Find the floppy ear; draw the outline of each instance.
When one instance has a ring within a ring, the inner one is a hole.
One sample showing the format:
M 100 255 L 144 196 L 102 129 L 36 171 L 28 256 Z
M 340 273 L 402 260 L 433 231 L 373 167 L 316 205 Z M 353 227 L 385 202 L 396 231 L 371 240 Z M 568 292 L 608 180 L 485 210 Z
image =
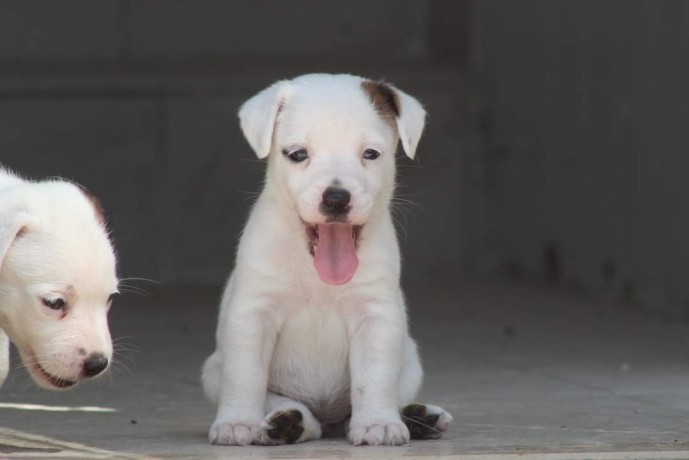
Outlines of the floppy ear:
M 2 269 L 5 256 L 15 240 L 22 232 L 28 223 L 28 215 L 21 211 L 4 210 L 0 208 L 0 269 Z
M 421 104 L 414 98 L 390 84 L 383 81 L 364 80 L 361 87 L 369 97 L 374 107 L 381 116 L 392 124 L 394 120 L 403 149 L 407 156 L 412 159 L 415 157 L 416 149 L 424 128 L 426 113 Z
M 280 81 L 258 93 L 242 105 L 239 111 L 240 126 L 246 139 L 255 152 L 259 159 L 265 158 L 269 155 L 271 148 L 274 129 L 277 116 L 282 106 L 287 98 L 291 93 L 291 84 L 287 81 Z
M 426 113 L 423 107 L 419 101 L 411 96 L 391 85 L 390 86 L 395 92 L 397 97 L 398 111 L 396 121 L 398 132 L 403 149 L 406 154 L 410 159 L 414 159 L 417 147 L 424 129 Z

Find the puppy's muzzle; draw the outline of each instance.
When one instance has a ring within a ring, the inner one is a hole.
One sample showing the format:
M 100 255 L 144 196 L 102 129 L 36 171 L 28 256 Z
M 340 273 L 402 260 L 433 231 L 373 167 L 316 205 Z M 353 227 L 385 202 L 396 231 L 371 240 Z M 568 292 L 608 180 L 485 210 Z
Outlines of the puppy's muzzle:
M 330 187 L 325 190 L 322 196 L 322 200 L 320 206 L 321 213 L 335 220 L 340 220 L 348 214 L 351 208 L 349 204 L 351 199 L 351 194 L 345 189 Z
M 83 375 L 86 377 L 94 377 L 99 374 L 103 372 L 108 366 L 108 359 L 102 354 L 98 353 L 94 353 L 88 357 L 84 362 L 83 367 Z

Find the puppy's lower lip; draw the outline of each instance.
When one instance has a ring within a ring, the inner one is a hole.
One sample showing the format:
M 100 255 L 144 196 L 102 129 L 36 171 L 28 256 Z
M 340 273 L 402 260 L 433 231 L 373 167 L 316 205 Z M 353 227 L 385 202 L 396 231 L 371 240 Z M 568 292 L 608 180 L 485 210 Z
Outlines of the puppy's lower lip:
M 35 355 L 31 352 L 31 358 L 34 363 L 32 366 L 33 370 L 51 385 L 57 388 L 62 388 L 62 389 L 70 387 L 76 384 L 78 381 L 72 381 L 58 378 L 45 371 L 39 363 L 35 362 Z
M 34 367 L 41 376 L 49 383 L 54 386 L 58 388 L 67 388 L 73 386 L 78 382 L 58 378 L 50 374 L 43 369 L 39 364 L 35 364 Z

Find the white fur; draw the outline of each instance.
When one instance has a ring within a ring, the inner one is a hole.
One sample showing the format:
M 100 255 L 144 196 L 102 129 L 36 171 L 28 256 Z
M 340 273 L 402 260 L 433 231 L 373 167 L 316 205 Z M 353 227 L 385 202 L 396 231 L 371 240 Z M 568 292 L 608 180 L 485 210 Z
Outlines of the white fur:
M 342 423 L 351 415 L 349 438 L 355 444 L 403 444 L 409 441 L 409 431 L 401 420 L 399 409 L 413 400 L 421 384 L 422 372 L 416 347 L 408 332 L 404 298 L 399 286 L 400 254 L 389 209 L 394 187 L 396 146 L 399 137 L 408 156 L 413 157 L 424 126 L 425 111 L 416 100 L 396 89 L 401 111 L 396 130 L 378 114 L 361 85 L 364 79 L 355 76 L 317 74 L 277 83 L 248 100 L 239 111 L 242 130 L 259 157 L 268 157 L 265 188 L 255 204 L 240 241 L 235 269 L 223 294 L 217 334 L 217 349 L 204 365 L 202 380 L 207 397 L 219 407 L 209 435 L 212 443 L 230 445 L 271 444 L 264 431 L 278 400 L 281 408 L 292 407 L 306 413 L 302 441 L 321 437 L 321 426 L 312 422 L 315 418 L 324 428 Z M 350 282 L 339 286 L 324 284 L 315 271 L 304 224 L 324 223 L 324 217 L 318 210 L 323 191 L 336 179 L 352 194 L 350 222 L 363 226 L 358 247 L 359 268 Z M 281 152 L 306 147 L 310 158 L 302 163 L 292 163 Z M 368 161 L 362 159 L 363 152 L 371 147 L 382 153 L 379 159 Z
M 26 181 L 0 168 L 0 387 L 9 370 L 9 339 L 15 344 L 27 369 L 38 385 L 50 389 L 58 389 L 45 372 L 58 379 L 76 383 L 84 378 L 83 368 L 86 357 L 101 353 L 106 359 L 111 360 L 112 348 L 107 321 L 110 295 L 117 291 L 117 283 L 114 253 L 104 226 L 99 222 L 94 206 L 79 187 L 69 182 L 54 180 L 39 182 Z M 61 310 L 50 309 L 43 304 L 42 298 L 63 299 L 66 306 Z

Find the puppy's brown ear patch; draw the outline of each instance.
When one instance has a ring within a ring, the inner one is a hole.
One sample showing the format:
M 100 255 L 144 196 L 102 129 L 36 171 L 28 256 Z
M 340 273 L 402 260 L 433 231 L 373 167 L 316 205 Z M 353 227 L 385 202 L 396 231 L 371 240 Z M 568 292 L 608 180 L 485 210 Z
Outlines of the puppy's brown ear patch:
M 91 204 L 94 209 L 94 211 L 97 221 L 104 227 L 106 227 L 107 218 L 106 217 L 106 213 L 101 201 L 93 194 L 89 191 L 83 188 L 82 191 Z
M 396 119 L 400 114 L 400 106 L 398 97 L 395 91 L 389 85 L 382 81 L 365 80 L 361 84 L 364 91 L 369 97 L 378 114 L 396 130 Z

